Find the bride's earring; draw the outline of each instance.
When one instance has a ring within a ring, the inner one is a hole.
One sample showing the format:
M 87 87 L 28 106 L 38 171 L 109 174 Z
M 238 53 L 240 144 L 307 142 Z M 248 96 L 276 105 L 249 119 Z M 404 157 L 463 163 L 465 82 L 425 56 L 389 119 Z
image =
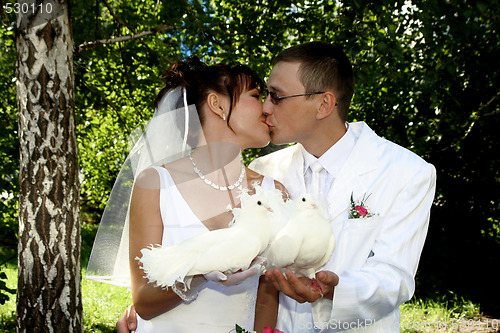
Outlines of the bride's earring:
M 224 112 L 222 115 L 223 122 L 224 121 L 226 121 L 226 116 Z

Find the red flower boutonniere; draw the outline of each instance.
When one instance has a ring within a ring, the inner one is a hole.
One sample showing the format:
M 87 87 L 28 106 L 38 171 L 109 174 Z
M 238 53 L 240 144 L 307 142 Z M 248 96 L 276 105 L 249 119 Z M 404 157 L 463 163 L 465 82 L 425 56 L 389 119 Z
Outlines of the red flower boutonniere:
M 371 194 L 367 195 L 369 196 L 363 195 L 363 196 L 361 200 L 355 201 L 353 197 L 353 193 L 351 193 L 350 203 L 349 214 L 349 219 L 356 219 L 372 217 L 374 214 L 370 212 L 369 208 L 367 207 L 366 202 L 370 196 Z

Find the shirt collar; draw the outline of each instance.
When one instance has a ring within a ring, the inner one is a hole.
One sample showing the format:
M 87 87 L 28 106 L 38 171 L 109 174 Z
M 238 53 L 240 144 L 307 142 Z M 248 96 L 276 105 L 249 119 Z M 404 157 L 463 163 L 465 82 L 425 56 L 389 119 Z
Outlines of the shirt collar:
M 318 158 L 306 151 L 302 145 L 302 151 L 304 159 L 304 175 L 306 172 L 310 165 L 316 161 L 318 161 L 327 171 L 330 174 L 335 178 L 347 160 L 355 145 L 356 139 L 350 127 L 346 123 L 347 131 L 343 136 L 321 156 Z

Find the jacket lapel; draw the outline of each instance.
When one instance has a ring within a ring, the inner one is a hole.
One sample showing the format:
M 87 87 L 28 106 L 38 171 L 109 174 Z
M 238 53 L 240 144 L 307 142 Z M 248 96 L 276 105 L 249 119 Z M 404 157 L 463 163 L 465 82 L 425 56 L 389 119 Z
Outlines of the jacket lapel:
M 305 192 L 305 182 L 303 174 L 303 162 L 302 148 L 300 144 L 292 146 L 254 160 L 250 165 L 251 169 L 262 174 L 269 176 L 285 185 L 291 198 L 293 198 Z
M 351 154 L 339 173 L 333 185 L 328 194 L 328 201 L 330 205 L 329 213 L 332 220 L 343 214 L 347 216 L 351 194 L 353 194 L 355 200 L 360 199 L 363 195 L 368 194 L 368 186 L 371 182 L 371 178 L 374 177 L 374 172 L 378 166 L 378 157 L 376 153 L 377 149 L 375 148 L 379 143 L 380 138 L 363 122 L 349 123 L 357 140 L 356 144 Z
M 300 144 L 296 144 L 295 149 L 292 155 L 288 166 L 283 169 L 287 171 L 286 178 L 283 184 L 288 184 L 288 190 L 291 198 L 294 198 L 306 192 L 305 182 L 304 175 L 304 161 L 302 152 L 302 148 Z

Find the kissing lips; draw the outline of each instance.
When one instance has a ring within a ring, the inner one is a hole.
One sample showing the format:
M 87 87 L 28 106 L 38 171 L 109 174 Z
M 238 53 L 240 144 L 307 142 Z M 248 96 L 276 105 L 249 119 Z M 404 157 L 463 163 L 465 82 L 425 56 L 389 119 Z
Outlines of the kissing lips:
M 267 126 L 269 131 L 271 130 L 271 125 L 270 125 L 265 121 L 267 120 L 262 120 L 262 123 L 266 125 Z

